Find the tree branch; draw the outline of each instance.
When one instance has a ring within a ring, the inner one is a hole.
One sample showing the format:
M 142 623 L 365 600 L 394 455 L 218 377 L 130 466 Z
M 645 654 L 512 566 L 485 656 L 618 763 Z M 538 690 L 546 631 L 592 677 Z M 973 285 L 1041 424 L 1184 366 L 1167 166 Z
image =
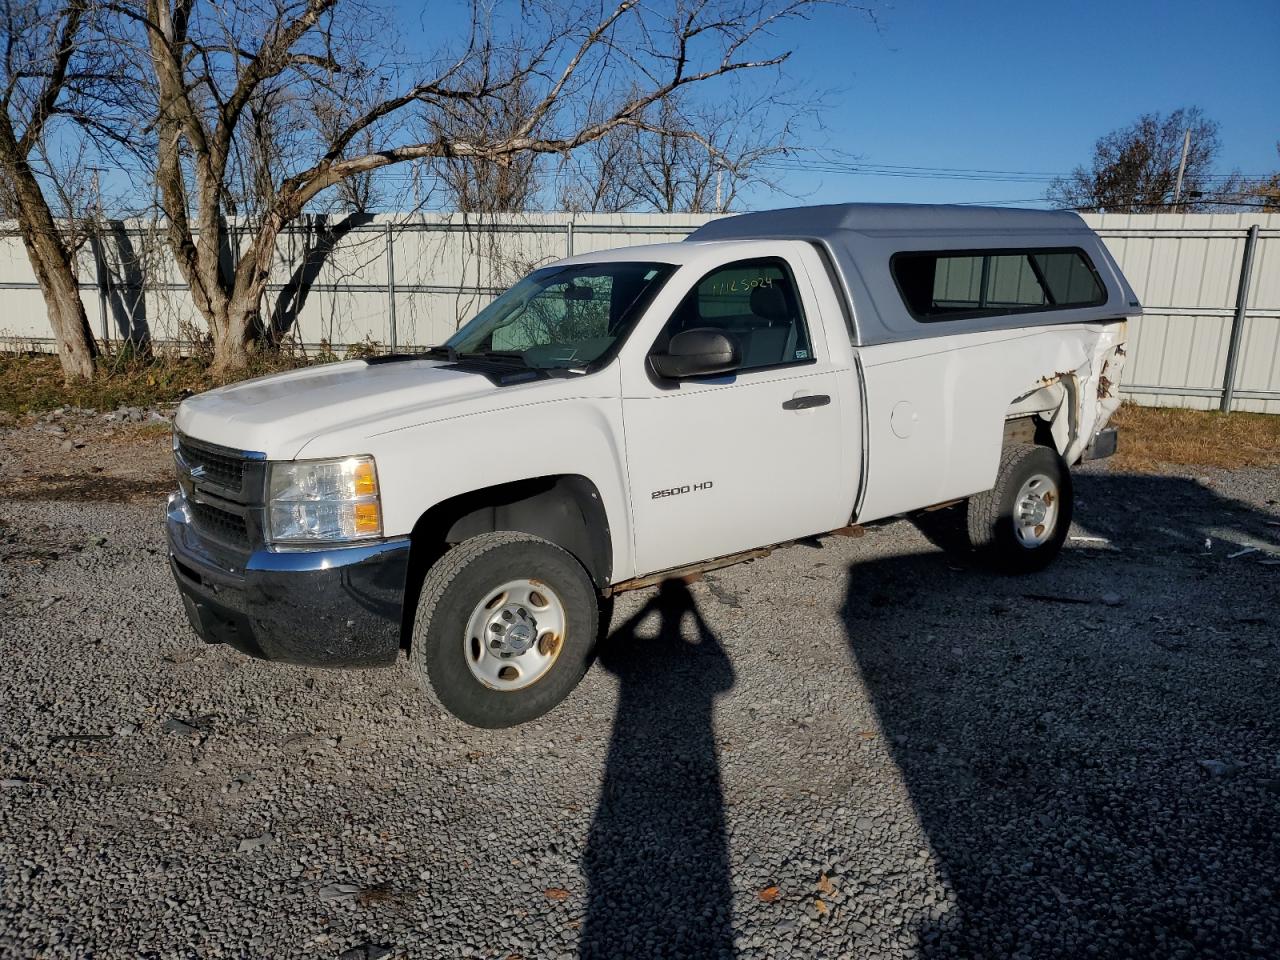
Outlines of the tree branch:
M 63 92 L 68 65 L 76 49 L 86 7 L 86 0 L 70 0 L 66 9 L 66 16 L 54 54 L 53 65 L 43 89 L 37 97 L 30 120 L 18 141 L 18 149 L 25 157 L 43 134 L 45 125 Z

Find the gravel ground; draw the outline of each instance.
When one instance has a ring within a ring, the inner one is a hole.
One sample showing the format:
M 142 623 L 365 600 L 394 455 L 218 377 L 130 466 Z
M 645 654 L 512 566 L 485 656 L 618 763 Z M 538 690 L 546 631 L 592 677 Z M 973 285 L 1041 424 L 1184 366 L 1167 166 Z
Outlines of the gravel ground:
M 512 731 L 477 731 L 425 707 L 407 663 L 381 672 L 328 672 L 252 661 L 226 648 L 204 646 L 188 631 L 166 566 L 158 502 L 0 500 L 0 955 L 65 957 L 910 957 L 1274 957 L 1280 954 L 1280 564 L 1280 469 L 1181 476 L 1121 476 L 1093 467 L 1078 478 L 1078 536 L 1052 571 L 1018 580 L 994 577 L 953 548 L 954 517 L 934 515 L 923 531 L 907 521 L 793 547 L 691 584 L 622 596 L 599 660 L 570 701 L 540 721 Z
M 174 485 L 170 438 L 172 409 L 125 407 L 105 413 L 85 409 L 61 408 L 47 413 L 16 418 L 0 411 L 0 500 L 96 500 L 162 499 Z

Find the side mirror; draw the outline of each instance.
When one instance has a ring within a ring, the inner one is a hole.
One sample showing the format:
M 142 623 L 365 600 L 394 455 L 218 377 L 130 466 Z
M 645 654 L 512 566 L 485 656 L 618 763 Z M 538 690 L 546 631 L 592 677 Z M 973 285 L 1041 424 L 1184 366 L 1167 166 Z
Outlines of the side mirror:
M 652 368 L 658 376 L 668 379 L 679 379 L 725 373 L 738 369 L 741 365 L 741 348 L 736 338 L 722 330 L 711 328 L 697 328 L 680 332 L 671 338 L 666 352 L 650 354 L 649 360 Z

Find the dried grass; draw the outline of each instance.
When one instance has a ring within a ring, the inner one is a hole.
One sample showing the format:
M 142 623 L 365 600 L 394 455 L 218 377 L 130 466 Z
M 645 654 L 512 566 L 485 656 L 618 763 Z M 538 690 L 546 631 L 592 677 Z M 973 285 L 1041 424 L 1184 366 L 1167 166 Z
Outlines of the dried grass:
M 0 411 L 11 414 L 36 413 L 62 406 L 109 410 L 122 406 L 148 406 L 175 402 L 228 381 L 211 375 L 209 357 L 190 357 L 161 354 L 146 356 L 122 354 L 99 358 L 97 375 L 92 380 L 68 384 L 64 381 L 58 358 L 52 354 L 0 353 Z M 248 366 L 237 379 L 259 376 L 318 362 L 330 362 L 342 358 L 327 350 L 310 358 L 281 351 L 251 353 Z M 346 350 L 346 358 L 374 354 L 377 350 L 364 351 L 364 344 Z
M 1154 473 L 1163 465 L 1179 465 L 1229 468 L 1280 465 L 1280 416 L 1238 412 L 1226 413 L 1169 408 L 1144 407 L 1125 403 L 1111 420 L 1120 430 L 1119 449 L 1112 462 L 1117 469 Z

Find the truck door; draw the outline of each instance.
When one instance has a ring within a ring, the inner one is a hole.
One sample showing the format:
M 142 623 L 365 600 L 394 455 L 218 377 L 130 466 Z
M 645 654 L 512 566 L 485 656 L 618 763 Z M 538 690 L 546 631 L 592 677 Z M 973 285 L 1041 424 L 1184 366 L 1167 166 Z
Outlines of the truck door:
M 637 576 L 834 529 L 849 522 L 857 469 L 850 461 L 860 423 L 844 423 L 842 377 L 852 381 L 850 369 L 832 363 L 809 274 L 797 259 L 770 256 L 736 260 L 708 270 L 692 285 L 647 351 L 662 351 L 673 334 L 693 328 L 718 328 L 738 339 L 743 366 L 734 373 L 672 382 L 659 379 L 636 353 L 623 375 L 623 413 L 634 523 Z

